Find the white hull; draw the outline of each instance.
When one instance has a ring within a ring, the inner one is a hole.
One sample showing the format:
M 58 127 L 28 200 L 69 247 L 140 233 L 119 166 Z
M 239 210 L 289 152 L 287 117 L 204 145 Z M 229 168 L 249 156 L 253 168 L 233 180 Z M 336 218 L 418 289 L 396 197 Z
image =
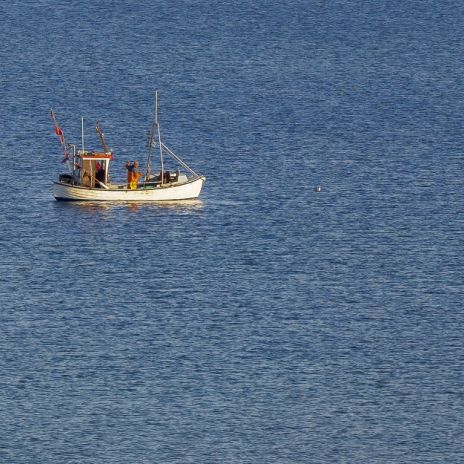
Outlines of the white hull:
M 61 182 L 55 182 L 54 187 L 54 196 L 56 200 L 65 201 L 128 201 L 147 202 L 170 201 L 196 199 L 200 194 L 205 177 L 201 176 L 191 179 L 187 182 L 183 183 L 166 184 L 162 186 L 143 188 L 143 184 L 136 190 L 127 189 L 126 185 L 111 185 L 109 189 L 99 188 L 90 188 L 79 186 L 75 186 Z

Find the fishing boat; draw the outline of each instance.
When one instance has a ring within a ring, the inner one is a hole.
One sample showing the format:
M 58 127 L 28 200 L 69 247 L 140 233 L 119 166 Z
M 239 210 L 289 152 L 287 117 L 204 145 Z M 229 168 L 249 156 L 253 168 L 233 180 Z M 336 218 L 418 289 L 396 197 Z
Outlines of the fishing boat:
M 59 201 L 120 201 L 155 202 L 189 200 L 198 198 L 206 177 L 198 174 L 170 148 L 164 144 L 161 138 L 160 126 L 158 120 L 158 92 L 156 92 L 153 122 L 148 134 L 146 170 L 144 175 L 137 170 L 138 163 L 127 162 L 126 167 L 128 178 L 126 183 L 112 183 L 110 175 L 110 167 L 115 155 L 108 148 L 100 125 L 97 121 L 96 129 L 103 149 L 97 152 L 86 150 L 84 146 L 84 122 L 82 117 L 82 146 L 79 150 L 75 144 L 67 144 L 63 133 L 52 110 L 51 115 L 54 123 L 55 133 L 59 138 L 64 154 L 63 162 L 67 163 L 69 167 L 69 172 L 60 174 L 58 180 L 54 184 L 54 198 Z M 152 172 L 153 148 L 159 150 L 160 166 L 158 171 Z M 176 169 L 171 169 L 166 162 L 170 158 L 170 165 L 174 165 Z

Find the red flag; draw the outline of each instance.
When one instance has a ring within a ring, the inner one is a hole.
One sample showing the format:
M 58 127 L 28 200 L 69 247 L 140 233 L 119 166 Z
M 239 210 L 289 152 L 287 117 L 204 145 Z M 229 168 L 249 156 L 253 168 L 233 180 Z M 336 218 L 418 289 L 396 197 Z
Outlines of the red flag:
M 57 124 L 55 127 L 55 133 L 59 138 L 61 143 L 64 144 L 64 134 L 60 127 Z

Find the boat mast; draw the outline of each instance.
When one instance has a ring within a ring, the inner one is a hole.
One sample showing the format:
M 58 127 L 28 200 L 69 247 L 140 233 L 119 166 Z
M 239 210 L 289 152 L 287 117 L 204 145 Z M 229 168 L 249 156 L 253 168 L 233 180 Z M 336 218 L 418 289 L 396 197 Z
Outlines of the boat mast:
M 153 114 L 154 114 L 153 118 L 152 125 L 148 133 L 147 148 L 147 156 L 146 171 L 145 180 L 148 181 L 151 175 L 151 157 L 153 145 L 154 130 L 156 122 L 155 123 L 156 113 L 156 100 L 155 102 L 155 106 Z
M 159 127 L 157 112 L 158 114 L 158 91 L 156 91 L 155 94 L 155 123 L 157 128 L 158 136 L 159 147 L 160 151 L 161 173 L 161 185 L 163 185 L 164 181 L 164 170 L 163 153 L 161 140 L 160 129 L 160 125 Z
M 81 130 L 82 146 L 82 151 L 84 154 L 84 119 L 85 118 L 81 117 Z
M 145 179 L 148 180 L 151 174 L 151 157 L 153 145 L 154 134 L 155 126 L 157 130 L 159 148 L 160 148 L 161 175 L 161 184 L 165 183 L 164 182 L 164 165 L 162 144 L 161 141 L 160 128 L 158 120 L 158 90 L 155 93 L 155 99 L 154 116 L 151 128 L 148 134 L 147 149 L 148 149 L 147 160 L 147 165 Z
M 76 145 L 74 144 L 69 144 L 70 148 L 71 146 L 73 150 L 73 162 L 72 160 L 73 165 L 72 169 L 73 179 L 73 186 L 75 182 L 76 158 Z

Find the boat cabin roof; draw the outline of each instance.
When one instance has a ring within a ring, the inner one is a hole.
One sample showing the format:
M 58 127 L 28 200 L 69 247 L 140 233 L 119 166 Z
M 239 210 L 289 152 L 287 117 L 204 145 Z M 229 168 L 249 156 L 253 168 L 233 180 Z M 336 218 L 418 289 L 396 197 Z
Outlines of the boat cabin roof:
M 78 154 L 79 157 L 84 160 L 109 160 L 113 158 L 113 157 L 112 153 L 105 153 L 85 152 L 79 151 Z

